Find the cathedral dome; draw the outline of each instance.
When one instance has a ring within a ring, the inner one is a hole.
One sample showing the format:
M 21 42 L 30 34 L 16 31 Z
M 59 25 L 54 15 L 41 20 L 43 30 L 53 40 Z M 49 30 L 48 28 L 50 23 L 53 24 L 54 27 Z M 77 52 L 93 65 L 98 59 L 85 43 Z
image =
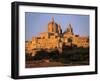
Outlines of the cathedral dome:
M 52 18 L 52 21 L 48 23 L 48 32 L 56 32 L 57 26 L 58 26 L 56 22 L 55 24 L 54 18 Z
M 51 32 L 56 33 L 60 33 L 61 29 L 60 25 L 57 24 L 54 20 L 54 18 L 52 18 L 52 21 L 48 23 L 48 32 L 49 32 L 53 33 Z

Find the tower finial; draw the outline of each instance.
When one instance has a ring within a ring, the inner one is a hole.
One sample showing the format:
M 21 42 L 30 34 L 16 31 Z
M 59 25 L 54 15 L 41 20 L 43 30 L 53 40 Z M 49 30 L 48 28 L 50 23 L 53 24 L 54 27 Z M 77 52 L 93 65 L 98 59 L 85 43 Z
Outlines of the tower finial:
M 54 22 L 54 17 L 52 17 L 52 22 Z

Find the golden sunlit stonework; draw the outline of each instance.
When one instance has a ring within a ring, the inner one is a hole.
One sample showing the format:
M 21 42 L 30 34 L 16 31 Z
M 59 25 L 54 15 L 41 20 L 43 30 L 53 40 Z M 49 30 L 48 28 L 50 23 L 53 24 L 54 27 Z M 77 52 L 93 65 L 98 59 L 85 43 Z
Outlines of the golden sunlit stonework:
M 55 49 L 59 51 L 59 52 L 63 52 L 62 51 L 63 46 L 67 46 L 72 47 L 70 46 L 88 48 L 89 46 L 89 37 L 84 37 L 77 35 L 74 34 L 73 29 L 70 23 L 67 28 L 63 33 L 60 25 L 61 24 L 57 24 L 54 20 L 54 18 L 52 18 L 51 22 L 48 23 L 48 31 L 46 32 L 42 32 L 36 37 L 32 37 L 32 40 L 30 41 L 26 41 L 25 44 L 25 49 L 26 53 L 31 54 L 32 54 L 33 57 L 36 53 L 36 52 L 41 50 L 42 49 L 43 49 L 49 52 L 52 50 L 56 50 Z

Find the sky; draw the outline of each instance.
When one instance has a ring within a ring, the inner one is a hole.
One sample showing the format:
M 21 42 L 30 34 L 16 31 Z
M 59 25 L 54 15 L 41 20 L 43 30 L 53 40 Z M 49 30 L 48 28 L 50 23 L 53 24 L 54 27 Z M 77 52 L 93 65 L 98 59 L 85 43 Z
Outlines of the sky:
M 31 40 L 33 36 L 38 36 L 40 32 L 47 32 L 48 24 L 52 19 L 53 16 L 54 18 L 54 20 L 56 23 L 61 25 L 62 31 L 63 33 L 67 28 L 70 23 L 73 29 L 74 34 L 76 34 L 82 36 L 89 36 L 89 15 L 82 15 L 68 14 L 62 14 L 48 13 L 43 13 L 25 12 L 25 40 Z

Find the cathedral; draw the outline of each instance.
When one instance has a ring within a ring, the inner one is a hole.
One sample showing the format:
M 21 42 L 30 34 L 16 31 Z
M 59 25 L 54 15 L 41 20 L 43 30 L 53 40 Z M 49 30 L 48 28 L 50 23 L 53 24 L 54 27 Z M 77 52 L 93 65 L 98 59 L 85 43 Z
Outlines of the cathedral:
M 84 37 L 77 35 L 74 34 L 73 29 L 71 25 L 72 24 L 69 24 L 64 32 L 62 32 L 61 25 L 56 23 L 54 20 L 54 18 L 52 18 L 50 22 L 48 24 L 47 32 L 42 32 L 36 37 L 32 37 L 32 40 L 30 41 L 26 41 L 25 44 L 25 50 L 28 54 L 29 53 L 33 54 L 33 57 L 36 53 L 36 52 L 42 49 L 44 49 L 48 51 L 49 52 L 51 50 L 57 49 L 59 52 L 62 52 L 62 48 L 64 45 L 67 46 L 71 47 L 72 46 L 87 48 L 89 47 L 89 37 Z

